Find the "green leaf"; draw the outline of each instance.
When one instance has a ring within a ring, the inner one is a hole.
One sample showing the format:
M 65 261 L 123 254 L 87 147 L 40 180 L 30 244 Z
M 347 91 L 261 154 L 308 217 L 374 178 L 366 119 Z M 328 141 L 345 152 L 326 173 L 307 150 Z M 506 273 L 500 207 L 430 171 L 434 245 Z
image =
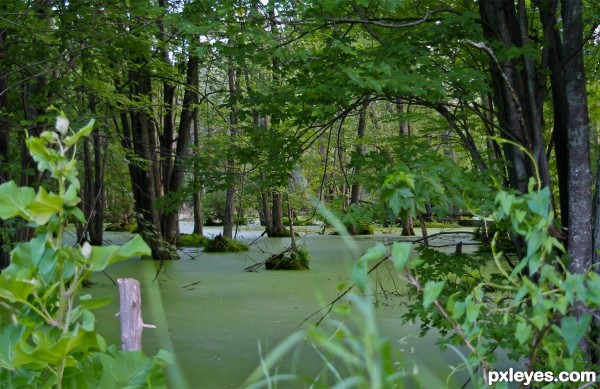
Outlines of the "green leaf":
M 81 137 L 86 137 L 92 132 L 95 120 L 91 119 L 88 123 L 87 125 L 82 128 L 77 132 L 71 136 L 67 137 L 64 139 L 64 143 L 67 147 L 71 147 L 73 145 L 78 142 Z
M 477 304 L 471 300 L 470 300 L 466 302 L 466 316 L 468 323 L 472 323 L 476 320 L 478 316 L 480 311 L 481 305 Z
M 81 327 L 77 327 L 76 329 L 65 334 L 56 340 L 50 335 L 42 331 L 36 331 L 31 335 L 32 344 L 22 337 L 13 350 L 13 361 L 16 368 L 23 366 L 32 365 L 38 366 L 41 363 L 47 363 L 57 365 L 68 355 L 77 352 L 83 352 L 91 350 L 98 350 L 102 348 L 103 341 L 99 335 L 94 331 L 86 331 Z
M 367 279 L 367 265 L 365 261 L 359 260 L 353 266 L 351 278 L 358 288 L 362 291 L 366 287 Z
M 529 340 L 531 336 L 532 330 L 532 326 L 523 320 L 520 320 L 517 325 L 516 327 L 516 331 L 515 335 L 517 340 L 519 344 L 523 344 Z
M 119 254 L 119 260 L 123 260 L 131 258 L 140 256 L 151 255 L 151 249 L 146 243 L 140 235 L 136 235 L 124 245 L 120 247 Z
M 33 188 L 26 187 L 18 188 L 14 181 L 10 181 L 1 185 L 0 186 L 0 218 L 7 219 L 19 216 L 27 220 L 30 220 L 28 206 L 35 198 L 35 192 Z
M 373 261 L 379 260 L 383 258 L 386 254 L 386 248 L 384 244 L 379 242 L 376 246 L 370 247 L 360 259 L 360 261 L 363 261 L 367 263 Z
M 79 306 L 83 309 L 92 310 L 104 306 L 109 303 L 113 300 L 113 296 L 93 297 L 89 294 L 84 295 L 80 296 L 80 304 Z
M 409 259 L 412 246 L 412 244 L 406 242 L 402 243 L 398 242 L 394 242 L 392 248 L 391 254 L 391 258 L 395 268 L 399 272 L 403 270 L 407 263 Z
M 563 317 L 561 321 L 561 326 L 560 331 L 570 355 L 572 355 L 576 348 L 578 347 L 579 343 L 586 333 L 589 327 L 592 317 L 591 313 L 584 313 L 579 320 L 575 317 L 571 316 Z
M 432 281 L 428 281 L 425 285 L 423 291 L 423 305 L 426 310 L 439 295 L 446 281 L 440 281 L 436 282 Z
M 30 282 L 26 282 L 12 279 L 9 280 L 4 277 L 0 277 L 0 298 L 4 299 L 11 302 L 18 302 L 23 303 L 27 302 L 28 297 L 39 287 L 35 284 Z
M 137 235 L 122 246 L 106 246 L 104 247 L 92 246 L 90 255 L 88 261 L 90 266 L 90 270 L 95 271 L 103 271 L 108 265 L 134 257 L 142 256 L 151 254 L 151 250 L 141 237 L 142 236 Z
M 31 220 L 33 220 L 39 225 L 45 225 L 53 215 L 63 210 L 63 199 L 59 196 L 53 193 L 49 193 L 41 186 L 34 201 L 29 204 L 28 208 Z

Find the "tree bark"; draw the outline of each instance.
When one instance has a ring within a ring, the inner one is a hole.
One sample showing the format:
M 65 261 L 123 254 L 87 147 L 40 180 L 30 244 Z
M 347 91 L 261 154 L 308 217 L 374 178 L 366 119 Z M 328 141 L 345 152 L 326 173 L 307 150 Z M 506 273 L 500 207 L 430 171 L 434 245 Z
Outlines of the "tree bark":
M 571 257 L 570 270 L 575 273 L 585 273 L 590 270 L 592 255 L 592 237 L 591 220 L 592 210 L 589 132 L 586 85 L 583 56 L 583 31 L 582 4 L 581 0 L 562 0 L 563 46 L 565 91 L 568 113 L 567 125 L 568 133 L 568 146 L 569 166 L 568 187 L 569 199 L 568 250 Z
M 165 194 L 171 194 L 176 192 L 182 188 L 184 182 L 186 169 L 185 165 L 190 145 L 192 124 L 197 108 L 196 106 L 199 99 L 197 89 L 199 74 L 198 76 L 199 61 L 197 56 L 190 50 L 187 68 L 186 87 L 184 94 L 182 105 L 182 110 L 179 124 L 176 148 L 174 153 L 172 166 L 170 169 L 170 175 L 165 177 Z M 163 236 L 166 242 L 173 245 L 178 243 L 180 233 L 179 226 L 179 206 L 170 208 L 164 215 L 164 227 Z
M 364 147 L 361 143 L 365 135 L 367 111 L 369 104 L 366 100 L 363 104 L 359 113 L 359 119 L 357 131 L 357 140 L 358 144 L 356 147 L 356 155 L 360 158 L 364 156 Z M 357 178 L 351 185 L 350 205 L 354 204 L 358 205 L 360 201 L 360 197 L 361 185 Z M 352 235 L 357 235 L 357 225 L 353 223 L 348 225 L 348 232 Z M 354 175 L 358 175 L 360 172 L 360 167 L 361 161 L 360 161 L 354 165 Z
M 203 223 L 202 200 L 202 184 L 198 172 L 199 168 L 196 161 L 194 168 L 194 182 L 193 205 L 193 221 L 194 225 L 193 234 L 203 235 Z M 194 112 L 194 127 L 193 125 L 194 143 L 195 149 L 199 150 L 200 146 L 199 133 L 198 111 L 197 108 Z
M 229 132 L 231 144 L 230 149 L 230 154 L 227 159 L 226 185 L 226 200 L 223 225 L 223 236 L 231 239 L 233 236 L 233 230 L 235 207 L 235 196 L 236 188 L 235 171 L 236 165 L 235 156 L 233 156 L 235 140 L 237 134 L 238 116 L 236 102 L 238 90 L 237 77 L 235 69 L 231 65 L 228 70 L 228 79 L 231 108 L 230 115 Z
M 122 116 L 125 147 L 129 147 L 132 158 L 130 156 L 130 171 L 136 211 L 138 222 L 138 230 L 152 250 L 152 255 L 155 260 L 172 259 L 172 254 L 165 244 L 161 232 L 161 220 L 159 211 L 156 205 L 156 173 L 154 169 L 155 164 L 152 153 L 155 149 L 149 138 L 156 137 L 154 125 L 145 108 L 135 108 L 130 111 L 129 118 Z M 152 92 L 150 76 L 141 62 L 140 70 L 131 70 L 129 75 L 130 85 L 130 92 L 133 98 L 146 101 Z M 125 139 L 130 135 L 130 140 Z
M 541 129 L 541 103 L 544 93 L 538 89 L 544 84 L 535 70 L 531 61 L 523 55 L 500 61 L 493 53 L 487 52 L 491 55 L 490 66 L 492 78 L 494 102 L 498 110 L 498 120 L 504 138 L 516 143 L 533 155 L 541 176 L 540 186 L 550 185 L 549 173 Z M 499 41 L 503 47 L 523 47 L 527 42 L 529 32 L 523 3 L 519 2 L 517 6 L 519 13 L 515 8 L 515 3 L 511 0 L 481 0 L 480 5 L 480 12 L 483 22 L 485 37 L 491 41 Z M 504 156 L 510 163 L 508 170 L 510 186 L 525 194 L 530 178 L 536 175 L 534 165 L 522 150 L 511 144 L 504 144 Z
M 274 235 L 279 236 L 284 233 L 285 229 L 283 222 L 283 201 L 281 193 L 277 191 L 273 191 L 272 195 L 273 201 L 272 210 L 273 232 Z

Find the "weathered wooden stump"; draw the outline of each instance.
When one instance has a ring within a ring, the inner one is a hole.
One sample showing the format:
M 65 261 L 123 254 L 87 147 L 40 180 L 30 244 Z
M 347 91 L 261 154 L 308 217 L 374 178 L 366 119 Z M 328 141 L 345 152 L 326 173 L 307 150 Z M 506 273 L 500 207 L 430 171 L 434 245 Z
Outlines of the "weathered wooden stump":
M 123 351 L 134 351 L 141 350 L 143 327 L 155 328 L 155 326 L 143 323 L 141 312 L 141 302 L 140 283 L 136 279 L 128 278 L 118 279 L 120 299 L 120 309 L 119 313 L 121 325 L 121 339 Z

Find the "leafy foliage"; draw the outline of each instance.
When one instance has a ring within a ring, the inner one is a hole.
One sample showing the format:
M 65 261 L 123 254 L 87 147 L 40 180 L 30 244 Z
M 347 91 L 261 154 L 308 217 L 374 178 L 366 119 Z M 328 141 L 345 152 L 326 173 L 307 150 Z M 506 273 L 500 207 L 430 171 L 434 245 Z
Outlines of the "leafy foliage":
M 411 306 L 404 320 L 421 319 L 423 333 L 434 327 L 447 337 L 442 344 L 465 344 L 470 354 L 463 367 L 473 371 L 478 366 L 482 373 L 477 381 L 479 386 L 486 385 L 487 374 L 496 360 L 495 351 L 499 349 L 509 350 L 509 356 L 517 360 L 526 359 L 532 370 L 563 371 L 586 370 L 586 356 L 578 345 L 585 338 L 593 348 L 593 341 L 589 338 L 592 313 L 600 307 L 600 275 L 591 271 L 586 274 L 571 274 L 565 265 L 564 248 L 551 233 L 553 226 L 553 213 L 550 209 L 548 188 L 537 189 L 533 178 L 529 186 L 529 192 L 521 195 L 504 191 L 498 193 L 495 200 L 494 217 L 498 223 L 506 223 L 511 233 L 526 239 L 528 252 L 510 274 L 502 264 L 502 253 L 496 250 L 496 237 L 492 244 L 495 270 L 484 270 L 485 262 L 450 256 L 424 249 L 419 257 L 411 258 L 410 243 L 395 243 L 389 253 L 384 245 L 373 246 L 355 265 L 353 275 L 356 285 L 363 290 L 368 282 L 367 271 L 369 262 L 389 258 L 405 280 L 412 285 L 424 304 Z M 563 387 L 561 383 L 551 383 L 548 387 Z
M 78 141 L 89 134 L 94 120 L 77 132 L 69 133 L 69 121 L 62 116 L 57 119 L 56 131 L 45 131 L 38 137 L 28 137 L 26 142 L 40 172 L 48 171 L 58 189 L 55 193 L 42 187 L 37 192 L 27 187 L 19 188 L 13 181 L 0 185 L 0 215 L 3 219 L 16 217 L 26 220 L 35 231 L 35 237 L 28 242 L 20 243 L 11 251 L 11 265 L 0 274 L 0 299 L 4 317 L 10 317 L 9 321 L 0 323 L 0 380 L 10 387 L 34 387 L 38 388 L 63 387 L 87 388 L 132 386 L 143 387 L 165 387 L 162 367 L 169 359 L 168 353 L 162 352 L 156 357 L 149 358 L 141 353 L 124 353 L 106 345 L 105 340 L 94 329 L 95 318 L 91 310 L 107 303 L 106 299 L 95 299 L 88 295 L 78 296 L 83 282 L 94 272 L 103 271 L 110 264 L 133 257 L 149 254 L 149 248 L 138 235 L 122 246 L 95 247 L 85 243 L 81 246 L 67 246 L 62 241 L 66 223 L 75 219 L 84 221 L 78 205 L 79 182 L 73 150 Z

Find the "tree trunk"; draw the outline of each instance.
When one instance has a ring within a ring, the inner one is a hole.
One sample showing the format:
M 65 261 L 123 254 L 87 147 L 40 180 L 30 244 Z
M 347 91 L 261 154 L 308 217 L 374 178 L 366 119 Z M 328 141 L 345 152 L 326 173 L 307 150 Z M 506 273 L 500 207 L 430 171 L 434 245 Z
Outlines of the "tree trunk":
M 195 163 L 194 170 L 194 182 L 193 205 L 193 219 L 194 225 L 193 234 L 203 235 L 203 225 L 202 202 L 202 184 L 198 173 L 199 167 Z M 194 112 L 194 124 L 193 128 L 194 138 L 194 145 L 196 150 L 200 149 L 199 132 L 198 112 L 197 108 Z
M 228 79 L 231 104 L 230 119 L 230 142 L 231 140 L 230 154 L 227 159 L 227 170 L 226 179 L 227 183 L 226 190 L 226 200 L 223 225 L 223 236 L 231 239 L 233 236 L 233 230 L 235 207 L 235 194 L 236 190 L 235 171 L 236 166 L 234 153 L 234 145 L 237 132 L 238 117 L 236 103 L 238 89 L 236 71 L 231 65 L 228 70 Z
M 277 191 L 273 191 L 272 196 L 273 200 L 272 213 L 273 229 L 273 233 L 275 236 L 279 236 L 284 233 L 285 229 L 283 222 L 283 204 L 282 197 L 281 193 Z
M 544 31 L 544 41 L 548 65 L 550 71 L 550 75 L 553 107 L 553 127 L 552 141 L 554 146 L 558 179 L 558 184 L 560 200 L 560 215 L 562 226 L 566 227 L 569 223 L 569 219 L 568 206 L 569 202 L 568 181 L 568 143 L 567 132 L 568 104 L 566 100 L 564 82 L 563 63 L 561 50 L 562 44 L 559 30 L 557 27 L 557 19 L 556 15 L 557 7 L 557 1 L 538 1 L 536 5 L 540 8 L 540 17 Z
M 568 249 L 571 259 L 570 270 L 575 273 L 585 273 L 590 270 L 592 255 L 592 240 L 591 217 L 592 213 L 591 180 L 588 112 L 587 105 L 586 80 L 584 72 L 583 49 L 583 33 L 582 4 L 581 0 L 562 0 L 563 42 L 563 57 L 566 61 L 564 65 L 565 94 L 568 112 L 567 126 L 568 132 L 568 147 L 569 165 L 568 186 L 569 200 Z
M 544 93 L 539 90 L 544 80 L 540 80 L 530 60 L 523 56 L 499 61 L 492 52 L 487 51 L 490 56 L 490 66 L 492 78 L 494 102 L 498 110 L 498 121 L 504 137 L 509 140 L 518 144 L 535 157 L 535 162 L 540 169 L 541 181 L 539 185 L 546 186 L 550 183 L 541 129 L 541 103 Z M 505 47 L 523 47 L 529 34 L 523 3 L 518 3 L 518 14 L 513 0 L 481 0 L 480 5 L 480 12 L 483 22 L 485 37 L 492 41 L 498 41 Z M 504 156 L 509 162 L 509 182 L 512 187 L 524 193 L 527 189 L 529 178 L 535 176 L 535 169 L 533 164 L 522 150 L 511 144 L 504 144 Z
M 156 137 L 154 125 L 145 108 L 137 108 L 130 111 L 130 123 L 128 123 L 127 118 L 122 116 L 124 135 L 124 142 L 127 135 L 126 131 L 131 131 L 131 142 L 125 145 L 131 147 L 130 152 L 135 158 L 130 160 L 130 172 L 138 222 L 138 230 L 152 250 L 152 255 L 155 260 L 172 259 L 172 254 L 165 244 L 161 234 L 161 220 L 159 211 L 156 205 L 156 173 L 153 168 L 155 164 L 152 153 L 154 149 L 150 139 Z M 131 96 L 145 102 L 149 97 L 152 91 L 149 71 L 145 69 L 142 62 L 140 70 L 130 72 Z
M 414 226 L 414 221 L 412 216 L 407 214 L 406 216 L 401 218 L 402 226 L 402 230 L 401 235 L 404 236 L 413 236 L 415 235 Z
M 359 158 L 363 158 L 365 151 L 362 142 L 365 135 L 366 125 L 366 119 L 369 102 L 365 100 L 359 114 L 359 119 L 357 131 L 357 140 L 358 144 L 356 148 L 356 153 Z M 358 205 L 360 201 L 360 196 L 361 186 L 359 181 L 356 178 L 351 187 L 350 204 Z M 352 235 L 356 235 L 358 231 L 356 225 L 353 223 L 348 225 L 348 232 Z M 358 175 L 360 172 L 360 165 L 363 161 L 360 161 L 354 165 L 354 175 Z
M 10 122 L 6 114 L 9 108 L 8 103 L 8 92 L 0 93 L 0 181 L 0 185 L 10 180 L 7 161 L 11 159 L 10 152 Z M 5 246 L 11 243 L 4 234 L 0 234 L 0 271 L 5 268 L 10 264 L 10 252 Z M 9 86 L 8 81 L 8 74 L 10 70 L 6 65 L 6 61 L 0 61 L 0 91 L 7 91 Z M 0 31 L 0 57 L 5 57 L 8 49 L 8 44 L 7 40 L 8 32 L 8 28 L 2 28 Z M 0 230 L 7 231 L 4 220 L 0 220 Z
M 102 151 L 102 140 L 97 127 L 92 131 L 92 139 L 84 139 L 83 151 L 84 172 L 82 194 L 82 208 L 85 219 L 85 223 L 80 230 L 78 227 L 78 241 L 88 240 L 93 245 L 102 245 L 104 228 L 103 229 L 105 200 L 104 189 L 104 165 L 106 156 Z M 90 111 L 94 114 L 96 113 L 94 96 L 90 96 L 89 101 Z M 90 144 L 93 149 L 93 159 L 90 150 Z
M 193 54 L 190 49 L 187 71 L 186 88 L 183 99 L 181 116 L 179 122 L 177 142 L 172 165 L 169 176 L 164 178 L 165 186 L 165 194 L 172 194 L 178 191 L 183 186 L 186 168 L 185 165 L 190 145 L 192 124 L 196 109 L 196 105 L 199 99 L 197 90 L 199 61 L 197 56 Z M 169 208 L 169 209 L 164 215 L 164 227 L 163 236 L 166 242 L 173 245 L 178 243 L 180 233 L 179 226 L 179 206 Z

